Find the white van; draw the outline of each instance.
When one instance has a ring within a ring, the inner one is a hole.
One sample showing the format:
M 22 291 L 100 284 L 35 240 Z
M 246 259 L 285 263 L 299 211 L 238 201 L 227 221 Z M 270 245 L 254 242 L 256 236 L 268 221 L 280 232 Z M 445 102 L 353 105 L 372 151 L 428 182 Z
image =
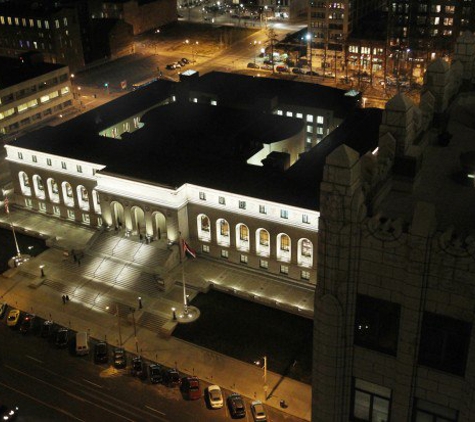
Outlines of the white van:
M 89 354 L 88 334 L 85 332 L 78 332 L 76 335 L 76 355 L 80 356 Z

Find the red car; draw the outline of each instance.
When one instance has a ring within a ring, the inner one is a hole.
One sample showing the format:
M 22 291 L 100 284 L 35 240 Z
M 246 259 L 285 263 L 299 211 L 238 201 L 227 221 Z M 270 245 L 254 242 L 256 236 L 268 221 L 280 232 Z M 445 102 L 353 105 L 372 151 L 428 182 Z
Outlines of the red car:
M 197 400 L 201 398 L 201 390 L 199 380 L 197 377 L 184 377 L 182 380 L 182 390 L 185 397 L 189 400 Z

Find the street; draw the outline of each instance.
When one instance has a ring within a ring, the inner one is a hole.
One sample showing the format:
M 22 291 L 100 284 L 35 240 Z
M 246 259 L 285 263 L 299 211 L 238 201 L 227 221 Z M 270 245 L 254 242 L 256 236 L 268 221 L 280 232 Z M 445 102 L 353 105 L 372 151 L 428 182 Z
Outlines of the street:
M 68 349 L 56 349 L 52 341 L 40 337 L 37 332 L 23 335 L 16 329 L 7 328 L 4 317 L 0 325 L 0 342 L 3 346 L 0 352 L 0 384 L 2 391 L 0 399 L 3 404 L 20 407 L 18 421 L 32 421 L 36 422 L 41 420 L 102 422 L 107 421 L 222 421 L 230 419 L 229 412 L 226 406 L 221 409 L 213 410 L 209 409 L 204 398 L 194 401 L 186 401 L 178 388 L 169 388 L 161 384 L 153 385 L 147 380 L 143 381 L 130 375 L 130 369 L 116 369 L 109 364 L 94 364 L 92 357 L 92 346 L 90 356 L 78 357 Z M 298 419 L 281 413 L 268 407 L 269 421 L 297 421 Z M 246 422 L 252 419 L 249 413 L 249 400 L 245 399 L 248 412 Z M 231 392 L 223 390 L 226 397 Z M 207 386 L 202 382 L 202 390 Z

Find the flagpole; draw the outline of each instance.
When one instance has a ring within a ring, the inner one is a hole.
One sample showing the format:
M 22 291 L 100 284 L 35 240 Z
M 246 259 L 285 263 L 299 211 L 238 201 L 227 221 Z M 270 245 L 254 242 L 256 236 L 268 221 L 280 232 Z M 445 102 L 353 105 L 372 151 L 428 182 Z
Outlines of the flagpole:
M 185 274 L 185 259 L 186 257 L 184 244 L 184 240 L 181 236 L 181 231 L 180 234 L 180 242 L 181 250 L 180 252 L 182 260 L 182 276 L 183 294 L 184 314 L 187 315 L 188 313 L 188 307 L 186 291 Z
M 9 203 L 7 195 L 5 195 L 4 204 L 5 204 L 5 208 L 9 221 L 12 231 L 16 248 L 17 253 L 17 257 L 20 258 L 21 256 L 20 249 L 19 251 L 19 246 L 17 240 L 16 234 L 15 232 L 13 223 L 11 219 L 9 208 Z

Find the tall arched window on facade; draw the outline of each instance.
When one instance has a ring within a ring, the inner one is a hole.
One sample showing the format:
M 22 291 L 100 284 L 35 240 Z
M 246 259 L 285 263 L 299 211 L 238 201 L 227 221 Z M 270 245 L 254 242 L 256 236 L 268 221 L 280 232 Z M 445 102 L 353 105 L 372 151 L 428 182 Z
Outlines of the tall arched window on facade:
M 89 194 L 87 190 L 84 186 L 81 185 L 77 187 L 77 199 L 79 207 L 83 210 L 88 211 L 90 207 L 89 202 Z
M 45 192 L 43 183 L 42 178 L 38 175 L 34 175 L 33 178 L 33 185 L 36 197 L 40 199 L 45 199 Z
M 26 173 L 22 171 L 19 175 L 20 182 L 22 194 L 26 196 L 30 196 L 32 195 L 30 181 L 29 177 Z
M 50 178 L 47 183 L 48 190 L 49 194 L 49 198 L 50 198 L 52 202 L 59 203 L 60 201 L 59 192 L 57 183 L 54 179 Z
M 211 240 L 211 234 L 210 221 L 208 217 L 204 214 L 200 214 L 197 218 L 198 238 L 203 241 L 210 242 Z
M 282 233 L 277 236 L 277 259 L 280 261 L 286 262 L 290 262 L 291 258 L 291 240 L 289 236 L 283 233 Z
M 224 219 L 219 219 L 217 222 L 217 243 L 224 246 L 229 246 L 230 244 L 230 234 L 229 223 Z
M 313 266 L 313 243 L 309 239 L 303 238 L 298 241 L 298 266 L 311 267 Z
M 270 256 L 270 235 L 268 231 L 264 229 L 258 229 L 256 232 L 256 253 L 260 256 Z
M 249 229 L 245 224 L 238 224 L 236 227 L 236 248 L 242 251 L 249 251 L 250 248 Z
M 92 195 L 94 208 L 94 212 L 97 214 L 101 214 L 100 199 L 99 193 L 94 189 L 93 188 Z
M 64 200 L 66 206 L 70 207 L 74 206 L 74 200 L 72 187 L 70 183 L 68 182 L 63 182 L 62 187 L 63 196 Z

